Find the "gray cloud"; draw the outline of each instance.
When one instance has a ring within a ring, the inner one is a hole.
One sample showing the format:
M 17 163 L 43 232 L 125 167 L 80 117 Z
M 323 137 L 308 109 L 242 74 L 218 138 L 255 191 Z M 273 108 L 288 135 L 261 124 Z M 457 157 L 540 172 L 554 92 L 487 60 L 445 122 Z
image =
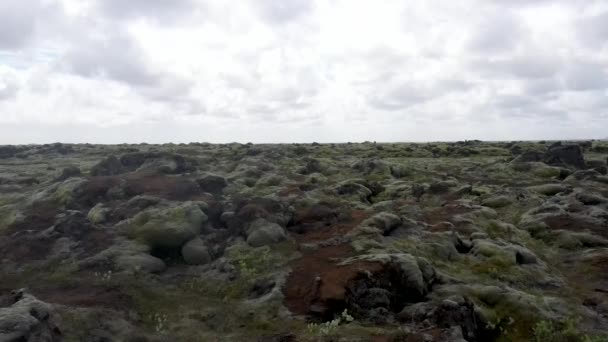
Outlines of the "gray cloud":
M 17 95 L 19 88 L 18 78 L 14 75 L 9 73 L 2 73 L 0 69 L 0 101 L 1 101 L 13 98 Z
M 577 23 L 578 32 L 579 39 L 591 48 L 596 48 L 600 47 L 608 42 L 608 11 L 595 15 L 579 19 Z
M 385 88 L 378 88 L 371 90 L 368 96 L 368 104 L 375 108 L 390 111 L 406 109 L 410 107 L 440 98 L 454 92 L 465 91 L 471 88 L 473 84 L 458 80 L 444 80 L 431 83 L 412 81 L 404 82 L 393 87 L 389 86 Z
M 530 95 L 535 96 L 544 96 L 556 93 L 564 89 L 562 82 L 560 81 L 558 77 L 548 77 L 550 78 L 529 79 L 524 82 L 524 92 Z
M 550 102 L 544 101 L 525 95 L 506 95 L 497 97 L 490 105 L 499 115 L 500 117 L 508 119 L 519 118 L 535 119 L 540 121 L 552 119 L 559 119 L 564 120 L 568 119 L 568 110 L 554 106 Z
M 489 0 L 491 3 L 502 6 L 509 7 L 513 7 L 517 8 L 535 6 L 560 3 L 561 4 L 571 4 L 580 3 L 581 0 Z M 587 0 L 582 0 L 586 2 Z
M 264 19 L 273 24 L 283 24 L 295 20 L 311 11 L 313 5 L 311 0 L 283 0 L 279 1 L 273 0 L 254 0 L 253 2 L 259 13 Z
M 494 104 L 498 107 L 502 109 L 525 109 L 538 104 L 538 100 L 534 97 L 525 95 L 518 94 L 520 95 L 506 95 L 498 96 L 495 101 Z
M 484 21 L 477 26 L 474 30 L 475 34 L 469 42 L 469 47 L 483 54 L 492 54 L 510 52 L 518 46 L 525 36 L 525 32 L 520 22 L 513 15 L 508 12 L 501 12 L 497 13 L 492 13 L 487 16 Z
M 182 112 L 188 114 L 200 114 L 205 112 L 204 107 L 201 103 L 201 99 L 194 98 L 189 95 L 191 89 L 194 85 L 193 80 L 174 75 L 166 71 L 152 67 L 148 62 L 145 54 L 138 44 L 127 32 L 116 29 L 115 31 L 110 31 L 102 38 L 87 39 L 76 45 L 65 55 L 60 65 L 63 69 L 73 74 L 92 79 L 103 79 L 119 82 L 132 88 L 140 95 L 149 100 L 166 103 L 174 106 Z
M 4 0 L 0 2 L 0 50 L 18 49 L 22 47 L 33 37 L 36 24 L 36 14 L 40 9 L 40 5 L 38 1 L 20 0 Z
M 507 55 L 499 59 L 477 58 L 469 65 L 473 69 L 477 68 L 491 77 L 504 78 L 527 79 L 546 79 L 554 76 L 561 70 L 561 61 L 548 55 L 537 55 L 530 54 L 523 56 L 512 56 Z
M 156 20 L 164 22 L 168 20 L 174 20 L 199 8 L 201 4 L 198 5 L 191 0 L 105 0 L 97 0 L 97 5 L 104 14 L 109 18 L 121 19 L 138 18 L 144 18 Z
M 583 62 L 574 63 L 567 68 L 564 77 L 566 87 L 570 90 L 582 91 L 602 89 L 608 89 L 608 66 L 595 63 Z
M 149 86 L 158 83 L 158 75 L 147 67 L 143 60 L 143 52 L 139 50 L 134 41 L 123 32 L 113 32 L 110 37 L 103 39 L 93 39 L 85 41 L 72 48 L 65 57 L 63 61 L 65 67 L 74 73 L 81 76 L 93 78 L 100 77 L 119 81 L 138 86 Z

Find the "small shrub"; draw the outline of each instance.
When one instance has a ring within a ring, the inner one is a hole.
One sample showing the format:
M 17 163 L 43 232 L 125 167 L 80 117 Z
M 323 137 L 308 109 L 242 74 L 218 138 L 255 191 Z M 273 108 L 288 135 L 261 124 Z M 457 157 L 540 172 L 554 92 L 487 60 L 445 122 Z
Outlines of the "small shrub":
M 308 332 L 314 335 L 321 336 L 327 336 L 334 335 L 338 326 L 352 322 L 354 319 L 348 312 L 346 308 L 341 314 L 341 315 L 337 317 L 333 320 L 326 322 L 317 324 L 313 323 L 308 324 L 307 329 L 308 327 Z
M 576 326 L 577 326 L 577 320 L 573 319 L 568 319 L 563 322 L 556 322 L 543 320 L 538 322 L 533 329 L 534 339 L 535 342 L 608 342 L 608 336 L 592 336 L 581 333 Z

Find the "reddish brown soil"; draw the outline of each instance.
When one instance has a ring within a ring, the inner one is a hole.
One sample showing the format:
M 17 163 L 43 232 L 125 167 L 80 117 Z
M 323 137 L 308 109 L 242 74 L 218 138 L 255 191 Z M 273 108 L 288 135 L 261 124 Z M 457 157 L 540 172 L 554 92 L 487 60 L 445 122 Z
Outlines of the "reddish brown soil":
M 368 270 L 373 272 L 380 269 L 381 265 L 376 263 L 360 262 L 342 266 L 338 265 L 342 260 L 352 255 L 353 251 L 351 245 L 337 245 L 323 248 L 305 255 L 292 263 L 292 271 L 285 285 L 284 291 L 285 297 L 285 306 L 296 314 L 311 314 L 311 306 L 319 307 L 315 311 L 322 312 L 334 303 L 343 301 L 347 284 L 352 280 L 362 271 Z
M 327 240 L 333 237 L 344 235 L 359 225 L 364 220 L 371 216 L 367 212 L 360 210 L 355 210 L 351 212 L 350 218 L 347 221 L 338 223 L 308 232 L 305 234 L 296 236 L 297 242 L 311 242 Z
M 48 228 L 53 225 L 56 216 L 60 211 L 58 205 L 49 201 L 47 202 L 39 202 L 34 206 L 29 208 L 23 213 L 24 219 L 8 227 L 7 231 L 7 235 L 12 235 L 19 232 L 28 231 L 38 232 Z
M 471 209 L 456 203 L 449 203 L 443 206 L 429 211 L 424 214 L 424 221 L 428 223 L 433 225 L 441 222 L 450 221 L 454 216 L 463 214 L 467 213 L 471 211 Z
M 80 195 L 80 198 L 78 198 L 79 205 L 83 205 L 87 207 L 91 207 L 95 205 L 104 199 L 108 190 L 109 189 L 115 186 L 118 186 L 121 182 L 121 178 L 117 176 L 96 176 L 90 178 L 87 182 L 83 184 L 81 191 L 79 191 Z
M 24 263 L 29 261 L 45 259 L 51 250 L 53 241 L 48 239 L 33 237 L 29 238 L 8 238 L 0 243 L 0 257 L 15 261 L 20 263 Z
M 278 194 L 281 197 L 286 197 L 294 195 L 303 195 L 304 193 L 298 185 L 289 185 L 282 189 Z
M 80 242 L 79 248 L 81 248 L 83 252 L 80 257 L 83 258 L 94 255 L 110 247 L 114 242 L 114 237 L 109 231 L 105 230 L 93 230 L 78 242 Z
M 594 274 L 601 279 L 608 281 L 608 255 L 603 255 L 596 257 L 591 260 L 590 265 L 596 269 L 598 271 Z
M 549 227 L 550 229 L 557 230 L 561 229 L 566 230 L 578 232 L 581 231 L 590 231 L 595 234 L 608 238 L 608 227 L 583 220 L 579 218 L 569 215 L 559 215 L 561 216 L 550 217 L 545 220 L 545 222 Z
M 364 262 L 355 263 L 343 266 L 337 266 L 341 261 L 354 255 L 354 251 L 348 243 L 343 245 L 330 246 L 307 252 L 299 259 L 292 262 L 291 266 L 292 270 L 283 289 L 285 296 L 285 305 L 293 312 L 297 314 L 311 314 L 311 305 L 316 313 L 326 311 L 331 305 L 344 299 L 346 286 L 352 280 L 363 270 L 375 271 L 381 268 L 379 264 Z M 296 236 L 298 243 L 322 241 L 335 237 L 342 236 L 358 225 L 370 215 L 364 211 L 356 210 L 351 212 L 347 220 Z
M 35 288 L 30 290 L 37 298 L 46 302 L 70 306 L 83 307 L 101 307 L 119 310 L 128 310 L 132 304 L 132 299 L 116 287 L 108 287 L 92 285 L 81 285 L 77 286 L 73 285 L 63 286 Z
M 453 225 L 452 225 L 445 221 L 443 221 L 438 223 L 437 223 L 428 228 L 430 229 L 428 230 L 435 232 L 440 232 L 449 231 L 453 230 Z

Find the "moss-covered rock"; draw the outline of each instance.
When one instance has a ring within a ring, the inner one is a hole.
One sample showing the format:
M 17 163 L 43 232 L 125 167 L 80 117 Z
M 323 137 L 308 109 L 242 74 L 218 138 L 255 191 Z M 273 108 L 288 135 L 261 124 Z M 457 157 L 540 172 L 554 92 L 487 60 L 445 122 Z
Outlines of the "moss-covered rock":
M 153 208 L 147 209 L 126 222 L 126 231 L 129 237 L 143 242 L 153 248 L 159 247 L 172 248 L 178 248 L 201 232 L 203 224 L 207 222 L 208 218 L 201 209 L 199 205 L 193 202 L 185 202 L 176 206 L 167 208 Z
M 538 177 L 545 178 L 555 178 L 559 177 L 562 173 L 562 169 L 558 167 L 550 166 L 546 164 L 542 163 L 530 163 L 530 168 L 531 166 L 530 172 L 536 176 Z
M 164 262 L 160 259 L 148 254 L 142 253 L 141 254 L 129 255 L 122 255 L 117 257 L 115 261 L 116 266 L 118 270 L 132 272 L 155 273 L 159 273 L 165 270 L 166 266 Z
M 482 201 L 482 205 L 485 206 L 492 208 L 500 208 L 505 207 L 509 205 L 513 202 L 509 197 L 502 195 L 498 195 L 500 196 L 495 196 L 487 198 Z
M 97 205 L 90 209 L 86 217 L 90 220 L 89 221 L 95 224 L 97 224 L 104 223 L 106 220 L 108 215 L 111 210 L 110 209 L 105 207 L 102 203 L 98 203 Z
M 1 206 L 0 209 L 0 233 L 5 229 L 15 222 L 18 219 L 19 215 L 18 211 L 14 209 L 12 205 L 7 205 L 5 206 Z
M 528 189 L 534 192 L 548 196 L 552 196 L 557 194 L 563 192 L 569 191 L 571 189 L 569 187 L 563 184 L 555 183 L 551 184 L 546 184 L 535 186 L 529 187 Z
M 280 242 L 286 240 L 286 235 L 285 230 L 279 225 L 275 223 L 268 221 L 264 219 L 257 219 L 251 223 L 247 231 L 247 242 L 250 246 L 255 247 L 260 247 Z
M 78 196 L 82 191 L 82 186 L 88 181 L 83 178 L 69 178 L 63 182 L 58 185 L 52 195 L 52 199 L 62 205 L 68 205 L 72 203 Z
M 189 241 L 183 246 L 182 245 L 181 254 L 185 262 L 191 265 L 201 265 L 209 263 L 211 260 L 211 256 L 208 248 L 204 241 L 199 238 L 194 239 Z

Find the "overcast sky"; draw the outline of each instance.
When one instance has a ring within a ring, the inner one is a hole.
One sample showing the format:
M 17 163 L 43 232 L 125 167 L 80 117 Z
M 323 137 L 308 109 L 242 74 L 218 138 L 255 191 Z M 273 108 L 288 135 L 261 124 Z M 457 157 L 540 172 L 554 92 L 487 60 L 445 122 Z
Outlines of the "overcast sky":
M 422 0 L 239 0 L 0 0 L 0 143 L 85 142 L 278 142 L 413 141 L 477 139 L 490 140 L 595 138 L 608 138 L 608 0 Z

